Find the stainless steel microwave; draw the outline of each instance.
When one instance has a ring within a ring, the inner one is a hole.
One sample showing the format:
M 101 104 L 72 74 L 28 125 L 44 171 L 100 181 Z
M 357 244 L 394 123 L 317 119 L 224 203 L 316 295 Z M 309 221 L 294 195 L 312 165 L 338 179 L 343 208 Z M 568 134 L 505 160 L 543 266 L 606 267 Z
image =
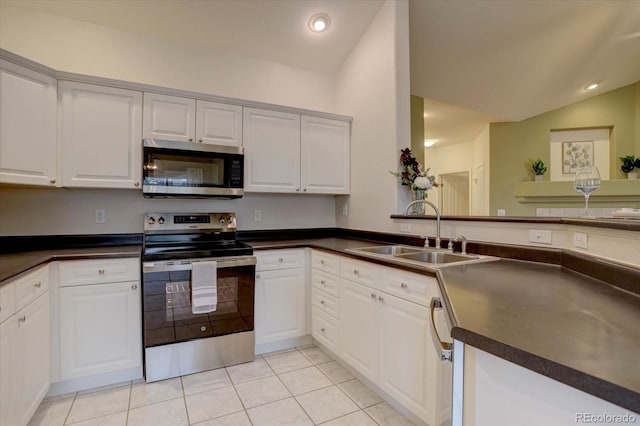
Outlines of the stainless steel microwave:
M 145 197 L 179 197 L 218 198 L 239 198 L 243 196 L 244 154 L 244 149 L 240 147 L 150 139 L 143 139 L 143 193 Z

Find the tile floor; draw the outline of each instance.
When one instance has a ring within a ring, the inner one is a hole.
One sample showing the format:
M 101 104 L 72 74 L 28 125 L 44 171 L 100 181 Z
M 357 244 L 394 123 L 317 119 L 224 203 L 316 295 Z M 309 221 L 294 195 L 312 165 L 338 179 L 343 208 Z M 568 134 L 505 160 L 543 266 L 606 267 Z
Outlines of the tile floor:
M 197 425 L 202 426 L 286 425 L 366 426 L 370 425 L 395 426 L 412 425 L 409 421 L 317 347 L 306 346 L 294 349 L 258 356 L 254 362 L 166 380 L 149 384 L 142 381 L 125 383 L 115 386 L 76 393 L 46 400 L 39 407 L 28 426 L 55 426 L 69 425 L 86 426 L 165 426 Z

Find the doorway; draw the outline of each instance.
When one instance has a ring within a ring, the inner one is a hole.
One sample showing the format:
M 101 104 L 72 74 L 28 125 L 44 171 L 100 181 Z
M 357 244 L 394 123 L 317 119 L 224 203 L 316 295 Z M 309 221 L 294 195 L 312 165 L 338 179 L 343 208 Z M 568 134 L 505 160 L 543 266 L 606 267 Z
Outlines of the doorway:
M 455 216 L 468 216 L 470 204 L 469 175 L 469 171 L 463 171 L 461 172 L 449 173 L 440 175 L 440 181 L 442 186 L 440 192 L 440 197 L 441 214 Z

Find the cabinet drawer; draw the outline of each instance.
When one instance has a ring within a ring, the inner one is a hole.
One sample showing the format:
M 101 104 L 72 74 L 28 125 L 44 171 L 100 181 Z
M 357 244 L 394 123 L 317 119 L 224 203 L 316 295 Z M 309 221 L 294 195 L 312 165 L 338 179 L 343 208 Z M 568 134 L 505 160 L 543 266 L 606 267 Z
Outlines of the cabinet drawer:
M 338 276 L 327 273 L 314 269 L 313 269 L 311 273 L 312 286 L 324 291 L 336 297 L 340 297 L 340 280 Z
M 319 309 L 324 312 L 329 314 L 336 318 L 340 318 L 340 300 L 336 297 L 330 295 L 316 288 L 312 288 L 312 303 L 313 307 Z
M 335 255 L 330 254 L 325 252 L 314 250 L 311 257 L 312 267 L 317 270 L 319 270 L 333 274 L 339 275 L 340 271 L 340 257 Z
M 0 323 L 7 319 L 16 312 L 15 282 L 10 282 L 0 287 Z
M 326 314 L 317 308 L 312 306 L 312 336 L 318 341 L 325 346 L 335 354 L 339 354 L 339 339 L 338 320 Z
M 256 252 L 257 263 L 256 266 L 256 271 L 261 271 L 296 268 L 301 268 L 305 267 L 305 256 L 304 249 L 284 249 L 282 250 L 274 250 L 260 251 Z
M 341 276 L 355 282 L 369 286 L 374 286 L 376 270 L 377 270 L 376 266 L 370 263 L 355 260 L 348 258 L 341 258 L 341 268 L 340 266 Z
M 401 298 L 424 306 L 428 306 L 431 298 L 438 295 L 438 286 L 436 278 L 402 271 L 390 268 L 381 268 L 382 270 L 379 288 L 383 291 Z
M 136 281 L 140 280 L 140 260 L 136 258 L 121 259 L 86 260 L 70 261 L 64 261 L 59 263 L 59 282 L 60 287 L 64 287 L 89 284 L 111 283 L 115 282 Z
M 49 270 L 48 266 L 42 266 L 15 281 L 15 306 L 16 312 L 47 291 L 49 287 Z

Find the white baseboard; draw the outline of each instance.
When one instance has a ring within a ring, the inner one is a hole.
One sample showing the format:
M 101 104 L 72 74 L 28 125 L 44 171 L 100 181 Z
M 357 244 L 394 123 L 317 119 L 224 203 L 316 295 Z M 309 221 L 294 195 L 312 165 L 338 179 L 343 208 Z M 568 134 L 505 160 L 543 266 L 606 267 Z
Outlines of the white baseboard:
M 311 344 L 313 341 L 311 335 L 302 336 L 273 342 L 258 344 L 255 345 L 255 354 L 258 355 L 297 347 Z
M 134 380 L 143 379 L 143 374 L 142 367 L 136 367 L 128 369 L 81 378 L 68 380 L 52 383 L 46 397 L 47 398 L 70 393 L 112 385 Z

